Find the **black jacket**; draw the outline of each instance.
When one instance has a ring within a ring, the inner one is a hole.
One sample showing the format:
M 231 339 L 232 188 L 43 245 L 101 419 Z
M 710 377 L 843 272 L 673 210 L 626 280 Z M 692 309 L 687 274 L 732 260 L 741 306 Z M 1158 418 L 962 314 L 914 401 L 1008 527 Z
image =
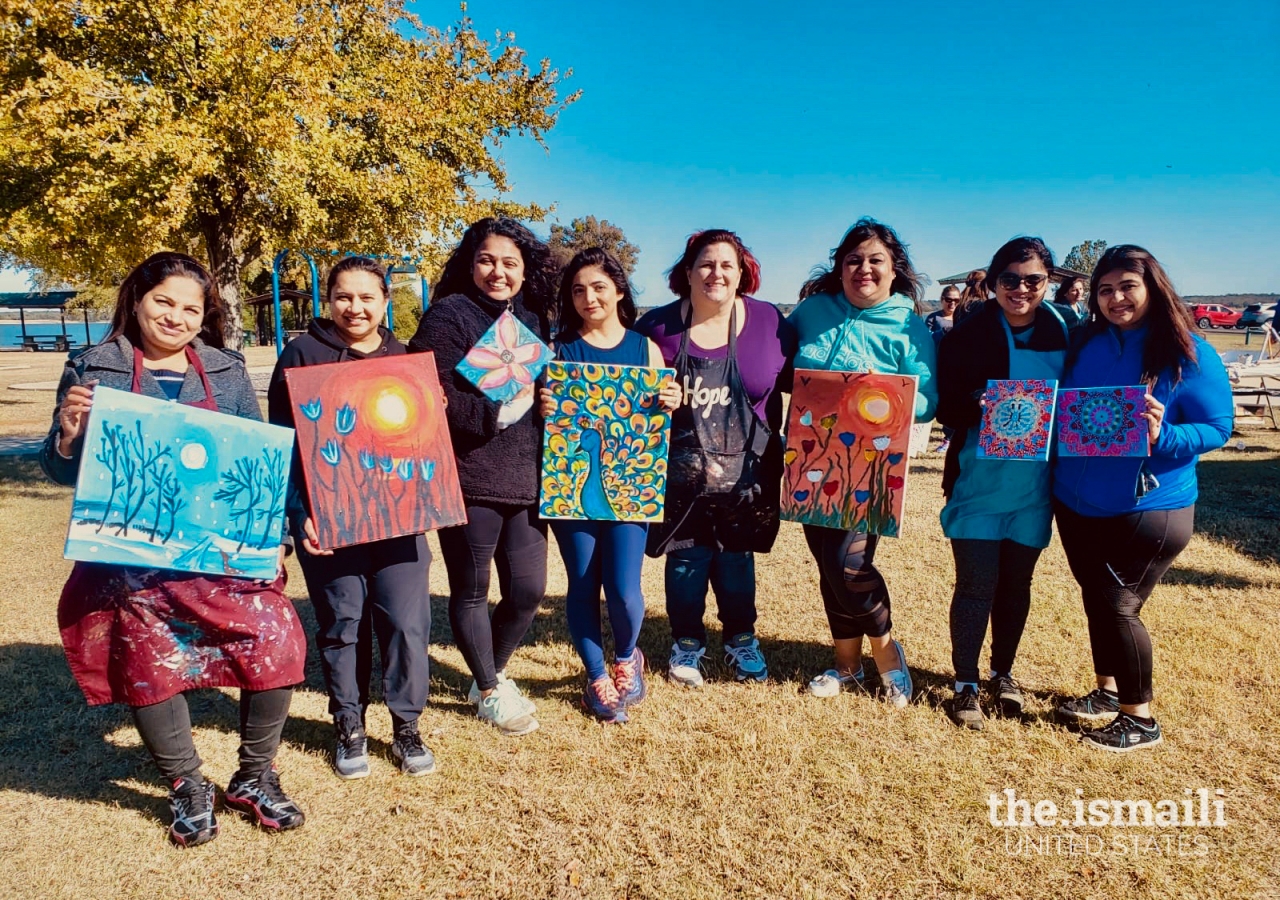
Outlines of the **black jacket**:
M 462 490 L 466 503 L 532 505 L 538 501 L 542 427 L 536 401 L 531 412 L 501 431 L 496 423 L 500 407 L 455 370 L 457 365 L 507 306 L 479 295 L 454 294 L 431 302 L 408 346 L 409 352 L 433 351 L 440 381 L 448 404 L 447 415 Z M 512 300 L 512 313 L 544 341 L 548 339 L 547 328 L 538 315 L 525 306 L 520 294 Z
M 980 424 L 982 416 L 980 401 L 989 380 L 1009 379 L 1010 361 L 1008 342 L 1001 320 L 1003 314 L 996 299 L 988 299 L 981 308 L 955 324 L 939 345 L 937 375 L 939 398 L 936 414 L 938 422 L 955 430 L 945 458 L 942 487 L 947 498 L 959 474 L 959 454 L 966 442 L 968 430 Z M 1066 350 L 1067 338 L 1056 317 L 1042 304 L 1037 310 L 1029 346 L 1034 351 Z

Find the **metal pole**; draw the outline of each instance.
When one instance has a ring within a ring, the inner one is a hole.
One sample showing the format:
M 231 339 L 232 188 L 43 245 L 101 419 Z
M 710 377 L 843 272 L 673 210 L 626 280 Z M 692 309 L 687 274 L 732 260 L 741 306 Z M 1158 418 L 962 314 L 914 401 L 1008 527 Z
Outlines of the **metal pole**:
M 281 354 L 284 346 L 280 298 L 280 271 L 289 250 L 282 250 L 275 257 L 272 270 L 273 316 L 277 357 Z
M 88 307 L 83 309 L 86 338 L 86 347 L 92 345 L 92 341 L 90 328 Z

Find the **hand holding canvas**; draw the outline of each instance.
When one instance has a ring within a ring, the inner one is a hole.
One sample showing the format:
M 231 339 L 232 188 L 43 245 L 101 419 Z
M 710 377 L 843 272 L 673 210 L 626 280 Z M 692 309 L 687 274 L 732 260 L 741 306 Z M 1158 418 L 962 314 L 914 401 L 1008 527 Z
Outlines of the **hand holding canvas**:
M 1165 408 L 1164 404 L 1157 400 L 1151 393 L 1147 393 L 1145 397 L 1146 407 L 1141 415 L 1148 421 L 1148 430 L 1149 446 L 1154 447 L 1159 438 L 1161 430 Z
M 60 436 L 57 448 L 59 454 L 65 458 L 71 458 L 74 442 L 82 436 L 86 428 L 93 401 L 93 388 L 98 382 L 93 381 L 83 385 L 75 385 L 69 388 L 58 409 L 58 417 Z

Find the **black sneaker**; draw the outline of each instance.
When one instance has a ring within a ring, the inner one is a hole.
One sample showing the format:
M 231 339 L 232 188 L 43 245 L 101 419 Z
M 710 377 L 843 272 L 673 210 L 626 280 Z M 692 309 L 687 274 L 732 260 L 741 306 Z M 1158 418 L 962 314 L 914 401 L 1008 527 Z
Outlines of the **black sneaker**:
M 370 773 L 367 751 L 367 740 L 365 732 L 361 724 L 352 718 L 337 721 L 336 726 L 337 734 L 335 747 L 334 766 L 340 777 L 349 780 L 367 777 Z
M 1099 729 L 1088 732 L 1081 736 L 1081 741 L 1094 748 L 1114 752 L 1127 752 L 1153 746 L 1162 743 L 1162 731 L 1158 723 L 1153 720 L 1150 726 L 1144 725 L 1128 714 L 1120 713 L 1113 722 Z
M 1066 701 L 1057 707 L 1057 713 L 1060 718 L 1077 723 L 1094 723 L 1112 719 L 1120 712 L 1118 694 L 1104 689 L 1098 688 L 1086 695 Z
M 284 793 L 280 784 L 278 774 L 272 766 L 251 779 L 243 779 L 238 775 L 229 783 L 224 798 L 225 805 L 242 813 L 265 829 L 276 831 L 290 830 L 302 826 L 305 820 L 305 815 L 295 802 Z
M 974 730 L 982 730 L 984 726 L 984 719 L 977 693 L 972 686 L 967 685 L 955 695 L 948 711 L 949 718 L 958 726 Z
M 169 832 L 172 843 L 184 848 L 198 846 L 214 839 L 220 830 L 214 812 L 214 785 L 197 775 L 180 778 L 174 782 L 168 798 L 173 820 Z
M 1023 712 L 1024 698 L 1021 687 L 1011 675 L 998 675 L 988 681 L 988 687 L 991 695 L 1002 715 L 1009 718 L 1019 718 Z
M 416 721 L 402 724 L 397 727 L 392 747 L 392 754 L 404 774 L 411 776 L 420 776 L 429 774 L 435 771 L 435 762 L 433 753 L 422 741 Z

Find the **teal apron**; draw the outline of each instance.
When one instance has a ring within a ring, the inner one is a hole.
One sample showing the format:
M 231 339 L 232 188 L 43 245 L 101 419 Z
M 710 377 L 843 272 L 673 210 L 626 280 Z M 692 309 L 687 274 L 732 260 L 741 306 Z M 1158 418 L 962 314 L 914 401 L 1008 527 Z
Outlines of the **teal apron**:
M 1048 462 L 977 458 L 979 427 L 972 427 L 958 456 L 959 472 L 950 498 L 939 515 L 944 533 L 949 539 L 1006 540 L 1041 549 L 1049 544 L 1051 536 L 1051 467 Z M 1010 362 L 1008 379 L 1030 379 L 1061 380 L 1064 369 L 1066 351 L 1033 351 L 1016 346 L 1008 321 L 1001 315 L 1000 320 L 1008 341 Z M 1061 316 L 1050 302 L 1043 305 L 1066 335 L 1067 328 Z

